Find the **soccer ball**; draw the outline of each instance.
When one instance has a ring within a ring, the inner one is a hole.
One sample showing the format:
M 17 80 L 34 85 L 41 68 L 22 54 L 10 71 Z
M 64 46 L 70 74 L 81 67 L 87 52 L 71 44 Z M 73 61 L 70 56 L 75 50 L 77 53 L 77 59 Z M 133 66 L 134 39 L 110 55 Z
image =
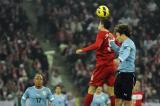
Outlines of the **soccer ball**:
M 110 12 L 107 6 L 103 5 L 102 5 L 98 7 L 96 11 L 96 15 L 100 18 L 102 19 L 106 19 L 110 16 Z

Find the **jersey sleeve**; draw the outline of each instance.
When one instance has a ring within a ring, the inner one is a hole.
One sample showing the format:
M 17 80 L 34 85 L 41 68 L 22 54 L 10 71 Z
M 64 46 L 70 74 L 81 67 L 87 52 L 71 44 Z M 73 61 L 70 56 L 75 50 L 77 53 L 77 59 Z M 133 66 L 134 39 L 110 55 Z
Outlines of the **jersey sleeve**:
M 116 41 L 110 40 L 109 42 L 109 46 L 114 50 L 116 54 L 119 54 L 120 47 L 114 42 Z
M 65 96 L 65 106 L 68 106 L 69 104 L 67 98 L 67 96 Z
M 50 89 L 48 87 L 48 98 L 49 100 L 52 104 L 53 106 L 54 101 L 54 97 Z
M 100 47 L 102 43 L 104 38 L 104 35 L 105 33 L 101 31 L 97 34 L 96 41 L 94 43 L 84 48 L 81 49 L 85 52 L 92 50 L 95 50 L 99 48 Z
M 104 94 L 106 100 L 106 104 L 110 104 L 111 102 L 111 101 L 108 95 Z
M 130 53 L 131 49 L 131 47 L 127 45 L 124 45 L 122 52 L 118 54 L 120 55 L 118 57 L 122 62 L 127 59 Z
M 29 89 L 28 87 L 22 96 L 21 99 L 21 106 L 26 106 L 26 101 L 29 96 Z

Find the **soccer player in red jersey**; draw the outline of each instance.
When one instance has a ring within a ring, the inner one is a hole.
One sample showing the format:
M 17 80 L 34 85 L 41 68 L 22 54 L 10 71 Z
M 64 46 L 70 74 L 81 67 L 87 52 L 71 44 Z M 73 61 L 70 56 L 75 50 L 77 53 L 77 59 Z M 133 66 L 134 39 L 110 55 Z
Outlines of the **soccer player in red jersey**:
M 144 106 L 144 102 L 143 104 L 144 100 L 144 92 L 140 90 L 140 85 L 141 85 L 139 81 L 136 81 L 136 82 L 132 95 L 132 106 Z
M 99 31 L 97 35 L 95 43 L 92 44 L 87 47 L 78 49 L 76 51 L 77 54 L 79 54 L 83 52 L 87 52 L 92 50 L 96 50 L 96 66 L 94 70 L 93 71 L 89 84 L 88 93 L 85 98 L 84 102 L 84 106 L 90 106 L 91 103 L 93 98 L 93 94 L 94 94 L 97 87 L 99 86 L 103 86 L 104 83 L 107 83 L 109 90 L 109 92 L 108 92 L 110 96 L 112 106 L 114 106 L 114 90 L 113 88 L 115 80 L 115 72 L 116 68 L 113 61 L 115 57 L 115 54 L 113 50 L 109 47 L 108 36 L 110 33 L 109 29 L 111 25 L 111 21 L 110 23 L 109 19 L 104 19 L 106 20 L 101 20 L 99 26 Z

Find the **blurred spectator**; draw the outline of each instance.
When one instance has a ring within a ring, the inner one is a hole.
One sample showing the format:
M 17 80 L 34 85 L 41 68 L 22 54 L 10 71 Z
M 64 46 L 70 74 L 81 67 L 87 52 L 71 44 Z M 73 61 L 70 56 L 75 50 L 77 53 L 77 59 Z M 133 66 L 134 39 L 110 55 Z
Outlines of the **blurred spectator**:
M 59 70 L 56 68 L 51 71 L 50 80 L 50 84 L 52 87 L 52 88 L 56 86 L 57 85 L 61 85 L 62 83 L 62 79 L 59 73 Z
M 69 92 L 66 94 L 68 98 L 68 106 L 76 106 L 76 99 L 71 92 Z

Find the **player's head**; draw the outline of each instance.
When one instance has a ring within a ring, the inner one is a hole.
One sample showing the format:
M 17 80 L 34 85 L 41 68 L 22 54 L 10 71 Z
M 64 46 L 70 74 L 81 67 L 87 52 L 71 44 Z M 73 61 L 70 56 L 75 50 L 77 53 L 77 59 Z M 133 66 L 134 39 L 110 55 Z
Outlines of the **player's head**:
M 43 85 L 43 78 L 42 74 L 38 73 L 37 73 L 34 78 L 34 83 L 37 88 L 41 88 Z
M 99 29 L 103 27 L 103 28 L 108 29 L 110 29 L 111 25 L 111 21 L 108 19 L 103 19 L 105 20 L 100 20 Z
M 102 92 L 102 87 L 97 87 L 96 92 L 98 94 Z
M 116 38 L 119 42 L 123 42 L 126 38 L 126 37 L 130 37 L 131 35 L 131 31 L 128 25 L 124 24 L 119 24 L 115 26 L 114 30 L 115 36 L 116 34 Z
M 134 87 L 134 91 L 140 91 L 140 87 L 141 85 L 140 81 L 136 81 L 136 83 Z
M 60 94 L 62 92 L 62 88 L 61 85 L 57 85 L 55 88 L 55 92 L 56 94 Z

